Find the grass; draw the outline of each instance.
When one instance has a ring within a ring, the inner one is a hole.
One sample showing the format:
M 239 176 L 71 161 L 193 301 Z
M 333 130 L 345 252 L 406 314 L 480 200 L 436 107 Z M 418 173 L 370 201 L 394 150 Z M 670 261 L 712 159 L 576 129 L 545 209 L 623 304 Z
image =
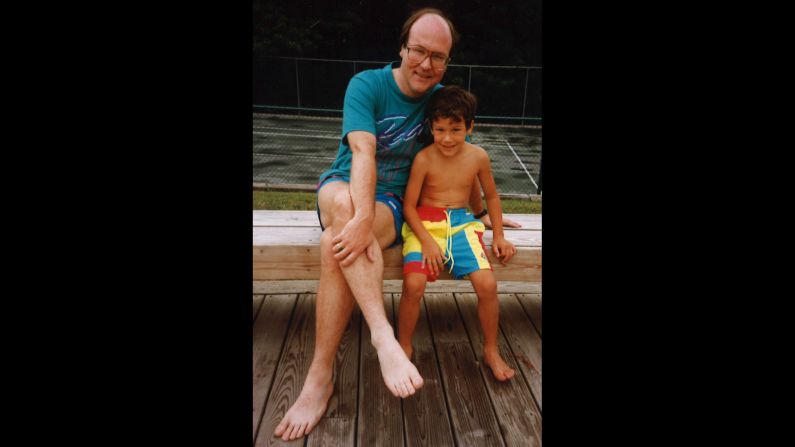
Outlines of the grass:
M 316 208 L 316 194 L 313 192 L 292 192 L 270 191 L 253 191 L 253 210 L 310 210 L 314 211 Z M 504 213 L 529 214 L 541 214 L 542 210 L 542 202 L 519 199 L 502 199 L 501 204 Z

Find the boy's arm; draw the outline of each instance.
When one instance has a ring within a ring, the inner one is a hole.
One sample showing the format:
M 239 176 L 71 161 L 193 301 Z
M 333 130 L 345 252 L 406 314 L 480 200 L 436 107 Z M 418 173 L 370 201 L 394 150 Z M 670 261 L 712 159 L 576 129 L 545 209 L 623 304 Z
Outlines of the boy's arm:
M 492 224 L 493 236 L 492 249 L 495 255 L 504 264 L 512 258 L 516 251 L 512 243 L 506 240 L 504 236 L 502 211 L 499 196 L 496 189 L 496 185 L 492 175 L 490 162 L 487 153 L 481 149 L 478 159 L 478 177 L 483 187 L 485 193 L 488 212 Z
M 477 177 L 474 180 L 470 195 L 469 205 L 474 215 L 476 215 L 482 212 L 484 208 L 483 207 L 481 191 L 481 185 Z M 521 228 L 520 224 L 504 216 L 503 221 L 503 226 L 514 228 Z M 481 220 L 487 228 L 493 228 L 488 213 L 480 218 Z
M 439 271 L 439 265 L 444 264 L 443 255 L 439 247 L 436 242 L 424 226 L 416 208 L 418 203 L 424 179 L 427 173 L 427 167 L 424 154 L 421 150 L 415 157 L 411 169 L 404 198 L 403 207 L 404 221 L 408 223 L 411 229 L 420 241 L 422 248 L 422 263 L 424 268 L 426 263 L 433 272 L 438 275 Z

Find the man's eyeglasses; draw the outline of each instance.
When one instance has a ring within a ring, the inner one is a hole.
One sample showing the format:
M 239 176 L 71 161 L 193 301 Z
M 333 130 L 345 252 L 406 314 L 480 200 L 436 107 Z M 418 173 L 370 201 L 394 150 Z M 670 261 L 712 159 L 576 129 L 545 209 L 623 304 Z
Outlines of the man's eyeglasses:
M 442 53 L 432 53 L 426 49 L 420 46 L 406 46 L 407 52 L 407 59 L 411 64 L 418 65 L 422 63 L 426 58 L 430 57 L 431 65 L 435 70 L 441 70 L 445 69 L 451 58 Z

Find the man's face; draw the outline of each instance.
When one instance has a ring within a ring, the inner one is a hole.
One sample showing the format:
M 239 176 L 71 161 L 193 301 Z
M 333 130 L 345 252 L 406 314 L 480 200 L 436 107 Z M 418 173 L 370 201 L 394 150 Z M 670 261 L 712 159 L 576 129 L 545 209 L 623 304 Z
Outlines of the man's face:
M 400 53 L 402 60 L 399 72 L 404 82 L 399 83 L 404 93 L 412 97 L 419 97 L 426 93 L 442 79 L 445 69 L 437 69 L 432 66 L 431 57 L 448 57 L 452 44 L 452 40 L 449 29 L 444 21 L 440 17 L 432 15 L 425 15 L 416 21 L 410 30 L 406 46 L 401 49 Z M 415 49 L 419 49 L 419 53 L 423 51 L 429 56 L 419 63 L 410 61 L 409 52 L 415 53 Z

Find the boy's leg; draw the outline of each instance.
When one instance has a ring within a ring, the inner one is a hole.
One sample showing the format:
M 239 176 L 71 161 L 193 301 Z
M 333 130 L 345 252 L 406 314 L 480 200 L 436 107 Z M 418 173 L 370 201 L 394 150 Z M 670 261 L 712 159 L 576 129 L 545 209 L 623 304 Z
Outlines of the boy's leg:
M 401 298 L 399 303 L 398 322 L 398 341 L 410 360 L 413 352 L 412 339 L 420 312 L 421 299 L 425 289 L 427 278 L 425 274 L 421 273 L 404 273 L 403 286 Z
M 478 315 L 484 339 L 484 360 L 498 380 L 504 381 L 513 377 L 515 373 L 507 364 L 500 355 L 497 343 L 497 339 L 499 327 L 499 302 L 497 294 L 496 280 L 491 270 L 479 270 L 468 274 L 478 297 Z

